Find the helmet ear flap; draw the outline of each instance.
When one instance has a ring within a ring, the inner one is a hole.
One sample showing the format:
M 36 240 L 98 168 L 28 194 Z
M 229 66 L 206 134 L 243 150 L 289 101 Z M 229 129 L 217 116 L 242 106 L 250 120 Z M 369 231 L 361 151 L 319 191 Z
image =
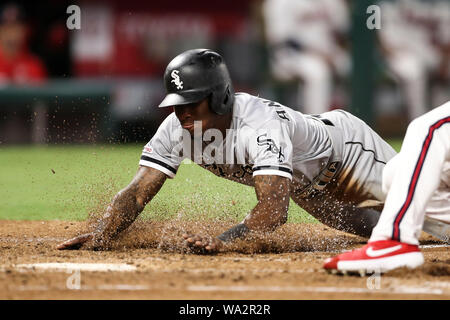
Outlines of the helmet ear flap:
M 213 90 L 210 95 L 210 107 L 212 111 L 220 115 L 221 114 L 223 114 L 220 112 L 221 106 L 221 101 L 220 96 L 219 98 L 216 90 Z
M 219 90 L 215 90 L 211 93 L 210 106 L 213 111 L 218 114 L 221 115 L 225 114 L 231 111 L 232 106 L 234 102 L 234 97 L 232 93 L 232 91 L 229 84 L 225 87 L 225 90 L 221 92 Z
M 230 98 L 231 93 L 230 91 L 229 84 L 226 88 L 226 90 L 224 96 L 223 102 L 222 102 L 224 106 L 227 106 L 228 103 Z
M 224 114 L 225 113 L 231 112 L 234 102 L 234 98 L 233 89 L 231 88 L 231 84 L 228 84 L 226 88 L 224 96 L 222 102 L 222 109 L 224 110 Z

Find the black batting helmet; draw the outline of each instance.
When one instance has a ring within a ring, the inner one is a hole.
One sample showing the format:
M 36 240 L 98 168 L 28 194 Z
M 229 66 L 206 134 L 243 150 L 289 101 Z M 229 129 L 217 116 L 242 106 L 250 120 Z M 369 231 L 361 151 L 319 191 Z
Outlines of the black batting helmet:
M 184 52 L 174 58 L 168 65 L 164 74 L 164 81 L 167 94 L 163 101 L 160 103 L 159 107 L 165 107 L 189 104 L 199 102 L 206 98 L 209 98 L 210 108 L 216 113 L 222 115 L 231 111 L 234 101 L 234 92 L 228 70 L 221 56 L 216 52 L 206 49 L 192 49 Z

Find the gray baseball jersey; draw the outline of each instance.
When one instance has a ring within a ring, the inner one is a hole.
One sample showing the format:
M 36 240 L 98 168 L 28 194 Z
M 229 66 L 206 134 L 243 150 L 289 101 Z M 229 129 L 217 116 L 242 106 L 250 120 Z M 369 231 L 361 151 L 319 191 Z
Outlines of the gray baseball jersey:
M 395 155 L 395 151 L 361 120 L 342 110 L 337 110 L 317 115 L 306 115 L 275 102 L 244 93 L 236 93 L 231 126 L 222 142 L 216 145 L 214 161 L 205 156 L 194 159 L 196 155 L 180 153 L 180 143 L 191 142 L 190 138 L 186 139 L 179 121 L 173 112 L 162 123 L 153 137 L 144 148 L 139 164 L 160 170 L 170 178 L 174 177 L 183 158 L 189 158 L 216 175 L 248 185 L 253 185 L 253 175 L 278 175 L 291 179 L 291 196 L 296 199 L 308 199 L 327 188 L 339 198 L 349 194 L 358 201 L 369 199 L 384 200 L 381 185 L 382 171 L 386 162 Z M 219 162 L 217 155 L 222 152 Z M 207 144 L 203 143 L 203 149 Z

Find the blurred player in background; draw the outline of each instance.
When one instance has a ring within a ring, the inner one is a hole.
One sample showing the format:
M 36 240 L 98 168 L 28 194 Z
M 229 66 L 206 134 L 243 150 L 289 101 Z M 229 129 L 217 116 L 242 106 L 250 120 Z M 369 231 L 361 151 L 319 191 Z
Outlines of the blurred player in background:
M 329 111 L 333 87 L 333 76 L 344 77 L 350 72 L 350 60 L 348 54 L 341 44 L 349 25 L 348 7 L 344 0 L 266 0 L 263 4 L 263 14 L 265 22 L 265 31 L 270 53 L 270 65 L 273 76 L 278 80 L 283 81 L 300 80 L 298 94 L 304 98 L 299 100 L 298 105 L 303 107 L 301 111 L 310 114 L 317 114 Z
M 46 77 L 46 71 L 44 66 L 40 59 L 30 53 L 27 46 L 27 26 L 24 19 L 23 13 L 20 7 L 14 4 L 7 4 L 0 9 L 0 85 L 11 84 L 18 84 L 41 83 Z
M 384 1 L 380 3 L 382 20 L 381 27 L 378 32 L 381 48 L 389 69 L 395 76 L 402 88 L 410 120 L 418 117 L 428 111 L 426 107 L 429 103 L 427 93 L 430 86 L 430 79 L 434 78 L 448 88 L 450 79 L 449 53 L 450 43 L 450 2 L 444 1 L 399 0 L 397 1 Z M 431 101 L 432 106 L 441 104 L 450 97 L 446 96 L 445 100 Z
M 443 234 L 450 235 L 450 101 L 413 121 L 408 128 L 400 153 L 387 163 L 383 172 L 383 190 L 387 195 L 386 202 L 379 221 L 373 230 L 371 237 L 367 245 L 360 249 L 344 253 L 328 260 L 324 263 L 324 268 L 331 271 L 352 272 L 383 272 L 403 266 L 414 268 L 419 266 L 425 261 L 419 249 L 419 237 L 423 228 L 424 220 L 433 221 Z
M 434 36 L 436 46 L 440 52 L 441 58 L 438 71 L 435 76 L 436 82 L 433 88 L 431 88 L 431 102 L 433 106 L 440 105 L 446 101 L 450 100 L 450 2 L 447 0 L 440 0 L 434 6 L 434 11 L 436 18 L 436 24 Z

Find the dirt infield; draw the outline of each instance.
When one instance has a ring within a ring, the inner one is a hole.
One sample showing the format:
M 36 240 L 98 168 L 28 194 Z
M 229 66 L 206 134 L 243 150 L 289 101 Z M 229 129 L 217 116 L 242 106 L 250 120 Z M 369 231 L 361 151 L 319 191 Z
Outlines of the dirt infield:
M 251 241 L 241 241 L 216 255 L 197 255 L 186 252 L 180 235 L 186 231 L 216 234 L 232 224 L 215 221 L 200 223 L 175 221 L 161 222 L 140 222 L 133 226 L 114 246 L 111 251 L 58 251 L 54 249 L 56 244 L 87 228 L 87 223 L 55 221 L 0 221 L 0 299 L 450 299 L 450 248 L 424 234 L 421 243 L 426 262 L 423 267 L 413 271 L 397 270 L 378 277 L 340 276 L 330 275 L 321 269 L 323 260 L 333 254 L 363 244 L 364 239 L 336 231 L 319 224 L 287 224 L 270 235 L 258 235 Z M 126 269 L 122 271 L 91 271 L 101 267 Z M 80 265 L 67 265 L 63 263 L 76 263 Z

